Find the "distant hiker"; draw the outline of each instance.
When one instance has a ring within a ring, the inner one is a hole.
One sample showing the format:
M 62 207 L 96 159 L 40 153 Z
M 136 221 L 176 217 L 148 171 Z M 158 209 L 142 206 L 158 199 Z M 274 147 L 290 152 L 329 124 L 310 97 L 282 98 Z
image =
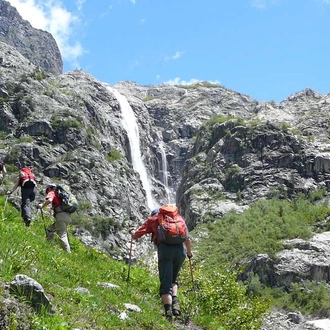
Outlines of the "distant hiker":
M 62 203 L 56 190 L 56 184 L 49 184 L 46 188 L 46 195 L 45 202 L 38 204 L 37 208 L 42 209 L 50 204 L 52 205 L 53 213 L 55 220 L 46 230 L 47 238 L 48 241 L 53 241 L 55 237 L 56 232 L 63 248 L 66 252 L 71 253 L 71 251 L 67 233 L 67 227 L 71 221 L 70 213 L 63 211 L 61 208 Z
M 6 168 L 4 162 L 2 161 L 0 161 L 0 177 L 1 185 L 4 179 L 7 174 Z
M 152 242 L 157 246 L 158 262 L 158 266 L 160 285 L 160 291 L 159 291 L 165 311 L 166 318 L 171 321 L 173 316 L 179 316 L 181 313 L 178 301 L 178 282 L 177 278 L 186 256 L 192 259 L 192 246 L 187 227 L 182 217 L 178 212 L 178 208 L 174 205 L 165 205 L 158 209 L 152 211 L 150 216 L 136 231 L 132 228 L 128 231 L 131 233 L 132 239 L 137 239 L 146 234 L 152 234 Z M 174 242 L 169 241 L 165 242 L 164 226 L 161 225 L 161 220 L 168 216 L 162 213 L 163 210 L 169 210 L 170 208 L 173 213 L 173 216 L 167 218 L 175 218 L 176 226 L 182 227 L 182 234 L 180 229 L 180 235 L 171 235 L 176 236 Z
M 22 167 L 17 178 L 16 183 L 12 189 L 7 192 L 8 195 L 12 194 L 18 187 L 21 187 L 21 214 L 24 222 L 26 226 L 30 226 L 31 220 L 31 204 L 35 199 L 36 194 L 37 190 L 37 186 L 34 175 L 29 167 Z

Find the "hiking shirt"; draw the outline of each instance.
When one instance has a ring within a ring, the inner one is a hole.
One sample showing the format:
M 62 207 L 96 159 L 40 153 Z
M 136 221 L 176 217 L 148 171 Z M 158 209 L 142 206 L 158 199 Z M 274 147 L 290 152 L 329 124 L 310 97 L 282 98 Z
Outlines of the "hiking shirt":
M 156 214 L 155 216 L 149 217 L 135 232 L 133 236 L 133 239 L 137 239 L 146 234 L 152 234 L 152 241 L 157 247 L 158 229 L 159 224 L 158 220 L 158 216 Z
M 59 213 L 57 212 L 55 212 L 55 209 L 60 206 L 61 206 L 61 202 L 59 197 L 54 190 L 50 190 L 47 194 L 46 199 L 52 203 L 52 207 L 54 211 L 55 213 Z

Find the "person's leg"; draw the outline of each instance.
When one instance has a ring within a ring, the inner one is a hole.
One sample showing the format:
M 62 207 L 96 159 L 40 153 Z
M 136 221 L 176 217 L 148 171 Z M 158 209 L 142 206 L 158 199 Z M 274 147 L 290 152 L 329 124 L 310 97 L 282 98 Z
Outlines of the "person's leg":
M 186 252 L 184 247 L 183 245 L 181 246 L 177 246 L 175 247 L 176 251 L 175 256 L 173 262 L 173 267 L 172 288 L 172 312 L 174 316 L 178 316 L 181 315 L 180 304 L 179 306 L 178 297 L 178 282 L 177 278 L 180 270 L 181 269 L 186 256 Z
M 24 214 L 25 212 L 25 222 L 28 227 L 31 223 L 32 217 L 31 203 L 35 200 L 36 193 L 36 189 L 34 188 L 27 188 L 26 191 L 27 199 L 26 197 L 25 208 Z
M 46 233 L 47 237 L 47 240 L 50 241 L 54 241 L 54 235 L 56 230 L 55 227 L 55 222 L 52 223 L 52 224 L 48 226 L 46 230 L 47 234 Z
M 71 215 L 65 212 L 61 212 L 56 215 L 56 220 L 55 224 L 56 232 L 60 240 L 61 244 L 63 248 L 66 252 L 71 253 L 71 251 L 67 233 L 67 227 L 71 220 L 70 216 Z
M 37 190 L 35 186 L 32 190 L 31 188 L 30 197 L 30 202 L 32 203 L 35 199 Z
M 178 316 L 181 315 L 181 311 L 180 306 L 178 300 L 178 282 L 176 282 L 172 284 L 172 312 L 174 316 Z
M 173 259 L 172 248 L 165 244 L 160 244 L 158 247 L 158 266 L 160 285 L 160 293 L 164 307 L 165 311 L 165 317 L 172 321 L 172 285 L 173 269 L 173 265 L 172 261 Z
M 26 226 L 29 226 L 31 222 L 31 218 L 30 199 L 30 194 L 29 189 L 23 188 L 21 188 L 21 214 L 24 222 Z

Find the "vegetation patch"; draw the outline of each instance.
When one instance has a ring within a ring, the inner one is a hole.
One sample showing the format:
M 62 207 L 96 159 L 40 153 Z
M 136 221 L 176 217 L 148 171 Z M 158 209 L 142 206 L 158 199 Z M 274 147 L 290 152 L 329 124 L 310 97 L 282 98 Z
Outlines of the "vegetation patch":
M 297 238 L 308 240 L 316 232 L 330 230 L 329 218 L 330 214 L 329 200 L 325 196 L 325 188 L 305 195 L 300 194 L 292 200 L 275 198 L 268 200 L 261 200 L 253 204 L 242 215 L 231 212 L 219 219 L 214 219 L 211 214 L 204 214 L 209 222 L 197 226 L 195 232 L 208 232 L 207 239 L 202 238 L 198 240 L 198 247 L 200 263 L 207 274 L 221 265 L 228 265 L 238 270 L 243 260 L 258 254 L 267 254 L 274 259 L 276 253 L 284 249 L 283 240 Z M 316 316 L 329 317 L 330 313 L 330 294 L 329 289 L 325 284 L 319 283 L 294 284 L 286 291 L 270 288 L 260 283 L 257 276 L 252 276 L 247 282 L 248 288 L 247 292 L 270 301 L 272 306 L 289 310 L 299 310 L 304 313 Z
M 182 316 L 170 325 L 162 314 L 163 310 L 158 293 L 159 284 L 157 275 L 154 270 L 157 264 L 150 263 L 151 258 L 147 258 L 148 268 L 142 260 L 129 266 L 124 261 L 116 261 L 98 250 L 84 246 L 79 240 L 72 235 L 69 226 L 69 237 L 72 253 L 68 254 L 61 249 L 57 240 L 54 245 L 46 241 L 44 227 L 52 222 L 53 218 L 45 210 L 43 219 L 39 213 L 35 214 L 28 231 L 24 225 L 18 212 L 5 197 L 0 197 L 0 227 L 2 238 L 0 242 L 1 259 L 0 266 L 0 275 L 3 282 L 10 282 L 19 273 L 27 275 L 40 283 L 49 297 L 56 312 L 51 315 L 45 311 L 37 312 L 30 311 L 24 319 L 27 329 L 39 330 L 44 329 L 58 330 L 81 329 L 89 330 L 126 329 L 149 329 L 158 330 L 183 328 L 187 319 L 205 329 L 238 329 L 238 319 L 240 319 L 241 329 L 259 329 L 263 313 L 267 310 L 268 304 L 258 297 L 252 298 L 246 294 L 246 290 L 243 285 L 236 282 L 234 274 L 228 269 L 222 269 L 214 273 L 205 271 L 196 264 L 193 273 L 193 282 L 187 260 L 180 276 L 180 301 L 182 305 Z M 5 329 L 24 329 L 18 325 L 22 322 L 18 312 L 7 313 L 6 305 L 0 303 L 0 315 L 6 315 L 7 323 Z M 131 312 L 125 309 L 125 303 L 137 305 L 142 312 Z M 100 219 L 100 225 L 107 230 L 113 223 Z M 106 289 L 99 283 L 110 283 L 118 286 L 113 289 Z M 79 293 L 76 288 L 86 288 L 90 294 Z M 125 311 L 127 318 L 119 317 Z M 26 305 L 24 298 L 20 303 Z

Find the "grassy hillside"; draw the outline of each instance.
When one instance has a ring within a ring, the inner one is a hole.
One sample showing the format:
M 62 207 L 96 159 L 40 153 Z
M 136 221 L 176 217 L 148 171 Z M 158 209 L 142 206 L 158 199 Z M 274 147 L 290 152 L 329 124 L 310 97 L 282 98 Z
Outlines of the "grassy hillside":
M 207 239 L 202 238 L 198 246 L 200 264 L 203 264 L 204 272 L 207 273 L 219 265 L 229 264 L 233 267 L 242 267 L 242 261 L 257 254 L 267 253 L 270 257 L 275 257 L 275 253 L 284 249 L 283 240 L 297 238 L 307 240 L 312 237 L 313 233 L 330 231 L 330 204 L 326 189 L 322 189 L 306 195 L 300 194 L 292 200 L 274 198 L 267 200 L 260 200 L 252 205 L 243 214 L 229 213 L 220 219 L 209 219 L 209 223 L 200 225 L 197 231 L 207 234 Z M 280 288 L 270 288 L 260 282 L 258 276 L 253 274 L 247 282 L 248 293 L 256 294 L 268 300 L 272 306 L 288 311 L 300 311 L 306 315 L 310 315 L 314 317 L 330 317 L 330 290 L 328 284 L 324 282 L 307 281 L 293 284 L 288 290 L 284 291 Z
M 245 287 L 236 283 L 234 274 L 226 270 L 206 273 L 197 268 L 191 273 L 187 260 L 181 275 L 181 301 L 183 316 L 170 326 L 162 315 L 163 311 L 158 294 L 158 276 L 154 267 L 144 267 L 142 263 L 132 264 L 130 271 L 130 280 L 127 282 L 128 267 L 126 263 L 114 260 L 92 248 L 87 248 L 73 236 L 69 235 L 72 250 L 72 254 L 66 254 L 59 246 L 57 241 L 54 245 L 46 241 L 43 221 L 39 212 L 31 227 L 24 227 L 20 214 L 3 195 L 0 199 L 0 274 L 2 283 L 12 281 L 16 274 L 24 274 L 34 279 L 41 284 L 56 311 L 55 315 L 50 315 L 45 312 L 38 314 L 24 312 L 22 315 L 12 311 L 7 316 L 7 330 L 24 329 L 23 324 L 31 324 L 30 329 L 47 329 L 51 330 L 80 329 L 166 329 L 198 328 L 191 325 L 184 326 L 189 320 L 207 329 L 259 329 L 262 314 L 267 310 L 267 305 L 256 299 L 247 297 Z M 125 303 L 136 304 L 142 312 L 130 312 L 125 309 Z M 3 292 L 0 304 L 0 317 L 4 317 L 4 303 L 5 287 L 1 286 Z M 107 282 L 120 286 L 115 289 L 106 289 L 98 284 Z M 75 290 L 80 287 L 87 288 L 91 294 L 82 294 Z M 46 226 L 52 221 L 47 212 L 44 212 Z M 122 320 L 119 315 L 125 311 L 129 317 Z M 22 303 L 27 304 L 26 299 L 19 297 Z

